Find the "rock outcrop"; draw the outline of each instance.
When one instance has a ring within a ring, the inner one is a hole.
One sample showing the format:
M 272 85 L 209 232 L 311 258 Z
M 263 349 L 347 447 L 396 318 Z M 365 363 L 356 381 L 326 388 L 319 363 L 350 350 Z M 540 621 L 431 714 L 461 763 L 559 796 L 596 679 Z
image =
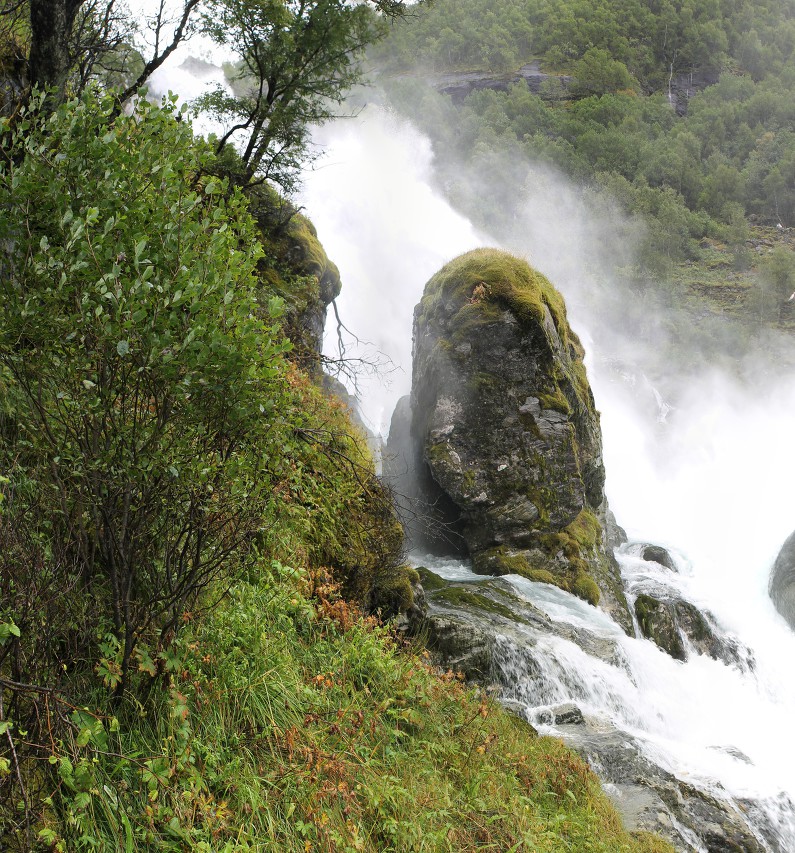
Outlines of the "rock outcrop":
M 785 619 L 791 628 L 795 629 L 795 531 L 785 542 L 776 558 L 771 575 L 769 589 L 770 595 L 777 610 Z
M 445 505 L 444 524 L 451 525 L 451 505 L 457 515 L 456 532 L 461 536 L 478 572 L 485 574 L 514 573 L 560 586 L 595 604 L 600 601 L 624 627 L 632 626 L 617 567 L 604 535 L 607 514 L 599 421 L 583 363 L 583 348 L 568 324 L 563 298 L 548 281 L 519 259 L 500 251 L 482 248 L 451 261 L 430 280 L 415 312 L 412 402 L 412 437 L 422 457 L 429 505 Z
M 250 210 L 257 224 L 266 253 L 260 263 L 258 272 L 272 292 L 282 297 L 286 311 L 284 322 L 285 331 L 293 344 L 292 359 L 319 377 L 323 337 L 327 308 L 340 293 L 341 285 L 339 270 L 328 257 L 318 238 L 314 225 L 289 202 L 264 183 L 249 191 Z
M 592 717 L 579 706 L 587 704 L 589 690 L 570 667 L 571 658 L 564 652 L 556 663 L 556 653 L 568 640 L 588 655 L 621 672 L 626 666 L 620 633 L 606 634 L 596 621 L 590 629 L 553 618 L 521 596 L 507 578 L 489 578 L 477 583 L 447 581 L 421 567 L 419 573 L 427 598 L 404 619 L 406 632 L 424 637 L 437 664 L 460 672 L 469 681 L 481 684 L 509 710 L 535 727 L 554 727 L 554 733 L 583 756 L 598 775 L 629 830 L 650 830 L 670 840 L 677 850 L 692 851 L 761 853 L 765 850 L 775 850 L 775 828 L 766 829 L 769 821 L 754 803 L 733 800 L 718 787 L 706 790 L 679 778 L 654 761 L 641 739 L 613 725 L 607 716 Z M 749 759 L 734 749 L 715 746 L 736 760 L 749 764 Z M 774 840 L 768 848 L 757 835 L 758 831 Z M 753 829 L 746 815 L 753 815 Z M 788 800 L 781 807 L 792 808 Z
M 473 92 L 487 89 L 497 91 L 505 92 L 518 83 L 525 83 L 532 93 L 550 101 L 562 100 L 570 96 L 570 91 L 575 79 L 568 75 L 547 74 L 541 71 L 540 61 L 535 60 L 512 72 L 497 74 L 482 71 L 450 72 L 430 79 L 430 83 L 437 90 L 451 97 L 454 103 L 460 104 Z

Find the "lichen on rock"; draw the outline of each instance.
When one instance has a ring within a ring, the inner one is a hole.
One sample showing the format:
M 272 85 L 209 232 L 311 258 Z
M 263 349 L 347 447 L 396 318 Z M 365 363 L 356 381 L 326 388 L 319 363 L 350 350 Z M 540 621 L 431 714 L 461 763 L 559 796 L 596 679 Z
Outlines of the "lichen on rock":
M 551 283 L 522 260 L 498 249 L 479 249 L 452 260 L 430 280 L 415 311 L 412 404 L 412 434 L 432 483 L 459 511 L 458 529 L 478 571 L 495 575 L 514 572 L 562 587 L 595 604 L 600 601 L 626 626 L 630 622 L 617 567 L 605 537 L 604 471 L 599 420 L 583 362 L 583 346 L 568 324 L 564 300 Z

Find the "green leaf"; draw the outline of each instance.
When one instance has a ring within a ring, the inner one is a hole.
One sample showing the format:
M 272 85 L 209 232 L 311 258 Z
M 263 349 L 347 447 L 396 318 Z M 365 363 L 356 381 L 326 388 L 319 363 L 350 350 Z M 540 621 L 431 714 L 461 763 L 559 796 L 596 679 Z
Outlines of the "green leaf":
M 116 346 L 116 350 L 119 356 L 125 356 L 129 354 L 130 350 L 130 346 L 128 340 L 120 340 Z
M 17 625 L 13 621 L 11 622 L 0 623 L 0 645 L 1 645 L 8 641 L 10 637 L 21 637 L 21 632 Z

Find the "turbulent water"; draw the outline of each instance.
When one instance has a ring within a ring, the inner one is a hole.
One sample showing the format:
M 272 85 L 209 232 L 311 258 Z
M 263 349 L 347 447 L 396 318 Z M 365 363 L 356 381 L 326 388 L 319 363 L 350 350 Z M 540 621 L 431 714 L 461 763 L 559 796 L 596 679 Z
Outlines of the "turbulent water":
M 721 798 L 761 804 L 764 823 L 773 824 L 774 836 L 762 844 L 775 851 L 795 851 L 795 745 L 790 728 L 795 715 L 795 637 L 774 610 L 766 592 L 770 567 L 780 545 L 795 526 L 791 492 L 795 478 L 795 380 L 789 377 L 739 390 L 725 375 L 704 369 L 670 407 L 652 387 L 640 388 L 601 366 L 598 353 L 590 352 L 590 376 L 602 418 L 608 499 L 631 540 L 618 556 L 629 594 L 650 583 L 666 586 L 714 616 L 722 634 L 743 651 L 739 663 L 731 666 L 694 653 L 686 663 L 674 660 L 647 640 L 627 638 L 604 613 L 556 589 L 510 577 L 517 594 L 559 621 L 570 623 L 617 644 L 621 655 L 609 662 L 589 655 L 572 642 L 550 635 L 544 642 L 543 666 L 528 678 L 520 644 L 513 640 L 501 646 L 501 678 L 508 694 L 542 730 L 555 732 L 543 710 L 561 702 L 574 702 L 588 719 L 603 720 L 631 737 L 659 767 Z M 326 128 L 318 137 L 328 152 L 318 169 L 306 175 L 303 199 L 328 252 L 340 266 L 344 287 L 339 306 L 345 323 L 361 338 L 386 354 L 398 369 L 386 387 L 370 376 L 360 388 L 362 409 L 375 430 L 385 431 L 393 402 L 410 387 L 411 312 L 428 277 L 446 260 L 473 246 L 496 240 L 481 235 L 433 189 L 433 156 L 428 141 L 409 126 L 378 109 L 369 107 L 357 118 Z M 641 560 L 634 542 L 651 542 L 668 547 L 676 557 L 677 573 Z M 445 577 L 480 582 L 463 563 L 437 560 L 432 567 Z M 704 849 L 682 828 L 682 845 Z M 528 246 L 529 259 L 544 258 L 543 247 Z M 587 317 L 579 317 L 578 331 L 588 340 Z M 536 261 L 566 295 L 566 284 Z

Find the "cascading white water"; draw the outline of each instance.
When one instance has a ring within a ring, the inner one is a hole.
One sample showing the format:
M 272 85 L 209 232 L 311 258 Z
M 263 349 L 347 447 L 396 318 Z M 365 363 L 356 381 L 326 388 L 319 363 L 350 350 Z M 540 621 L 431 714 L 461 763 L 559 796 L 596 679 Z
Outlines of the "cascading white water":
M 379 375 L 362 373 L 357 382 L 362 414 L 375 433 L 386 433 L 395 401 L 411 389 L 411 336 L 413 309 L 420 299 L 425 281 L 448 260 L 488 241 L 462 216 L 454 211 L 432 188 L 432 155 L 430 142 L 405 123 L 378 109 L 367 108 L 358 116 L 317 130 L 314 141 L 326 152 L 313 171 L 306 174 L 302 200 L 323 241 L 325 233 L 339 235 L 341 239 L 328 247 L 329 254 L 342 271 L 343 290 L 337 302 L 344 324 L 363 341 L 359 345 L 348 336 L 349 356 L 362 358 L 365 362 L 377 360 L 379 352 L 387 358 L 387 370 Z M 337 330 L 331 317 L 326 328 L 326 349 L 331 357 L 337 356 Z
M 620 654 L 608 662 L 557 636 L 535 637 L 534 667 L 529 668 L 516 642 L 505 642 L 502 655 L 503 679 L 513 680 L 513 695 L 538 722 L 532 708 L 574 700 L 585 714 L 604 719 L 639 742 L 654 763 L 708 791 L 760 803 L 777 836 L 770 850 L 795 850 L 795 741 L 788 732 L 795 713 L 795 680 L 791 676 L 795 636 L 774 610 L 766 591 L 771 560 L 795 524 L 790 492 L 795 482 L 795 453 L 790 448 L 795 429 L 795 379 L 789 377 L 741 391 L 722 374 L 706 371 L 692 383 L 661 431 L 639 419 L 621 388 L 605 373 L 590 366 L 590 376 L 602 418 L 608 497 L 619 521 L 635 540 L 664 544 L 682 555 L 678 573 L 661 572 L 650 580 L 668 586 L 714 616 L 722 632 L 750 650 L 755 667 L 726 664 L 694 653 L 686 663 L 674 660 L 648 641 L 627 638 L 603 613 L 561 592 L 512 577 L 515 591 L 559 621 L 571 623 L 614 643 Z M 427 278 L 447 259 L 485 240 L 432 189 L 432 157 L 428 141 L 406 124 L 376 108 L 367 108 L 360 117 L 327 127 L 318 139 L 329 151 L 316 170 L 307 174 L 302 199 L 328 252 L 342 269 L 343 289 L 340 306 L 344 321 L 360 338 L 374 342 L 403 373 L 389 387 L 365 386 L 360 404 L 369 422 L 383 432 L 391 405 L 409 387 L 410 317 Z M 619 558 L 630 589 L 654 568 L 630 550 Z M 567 296 L 566 281 L 556 278 L 556 259 L 531 242 L 526 251 Z M 439 574 L 478 582 L 461 563 L 435 562 Z M 573 245 L 587 237 L 583 229 L 569 237 Z M 549 235 L 549 220 L 536 239 Z M 571 269 L 573 251 L 563 265 Z

